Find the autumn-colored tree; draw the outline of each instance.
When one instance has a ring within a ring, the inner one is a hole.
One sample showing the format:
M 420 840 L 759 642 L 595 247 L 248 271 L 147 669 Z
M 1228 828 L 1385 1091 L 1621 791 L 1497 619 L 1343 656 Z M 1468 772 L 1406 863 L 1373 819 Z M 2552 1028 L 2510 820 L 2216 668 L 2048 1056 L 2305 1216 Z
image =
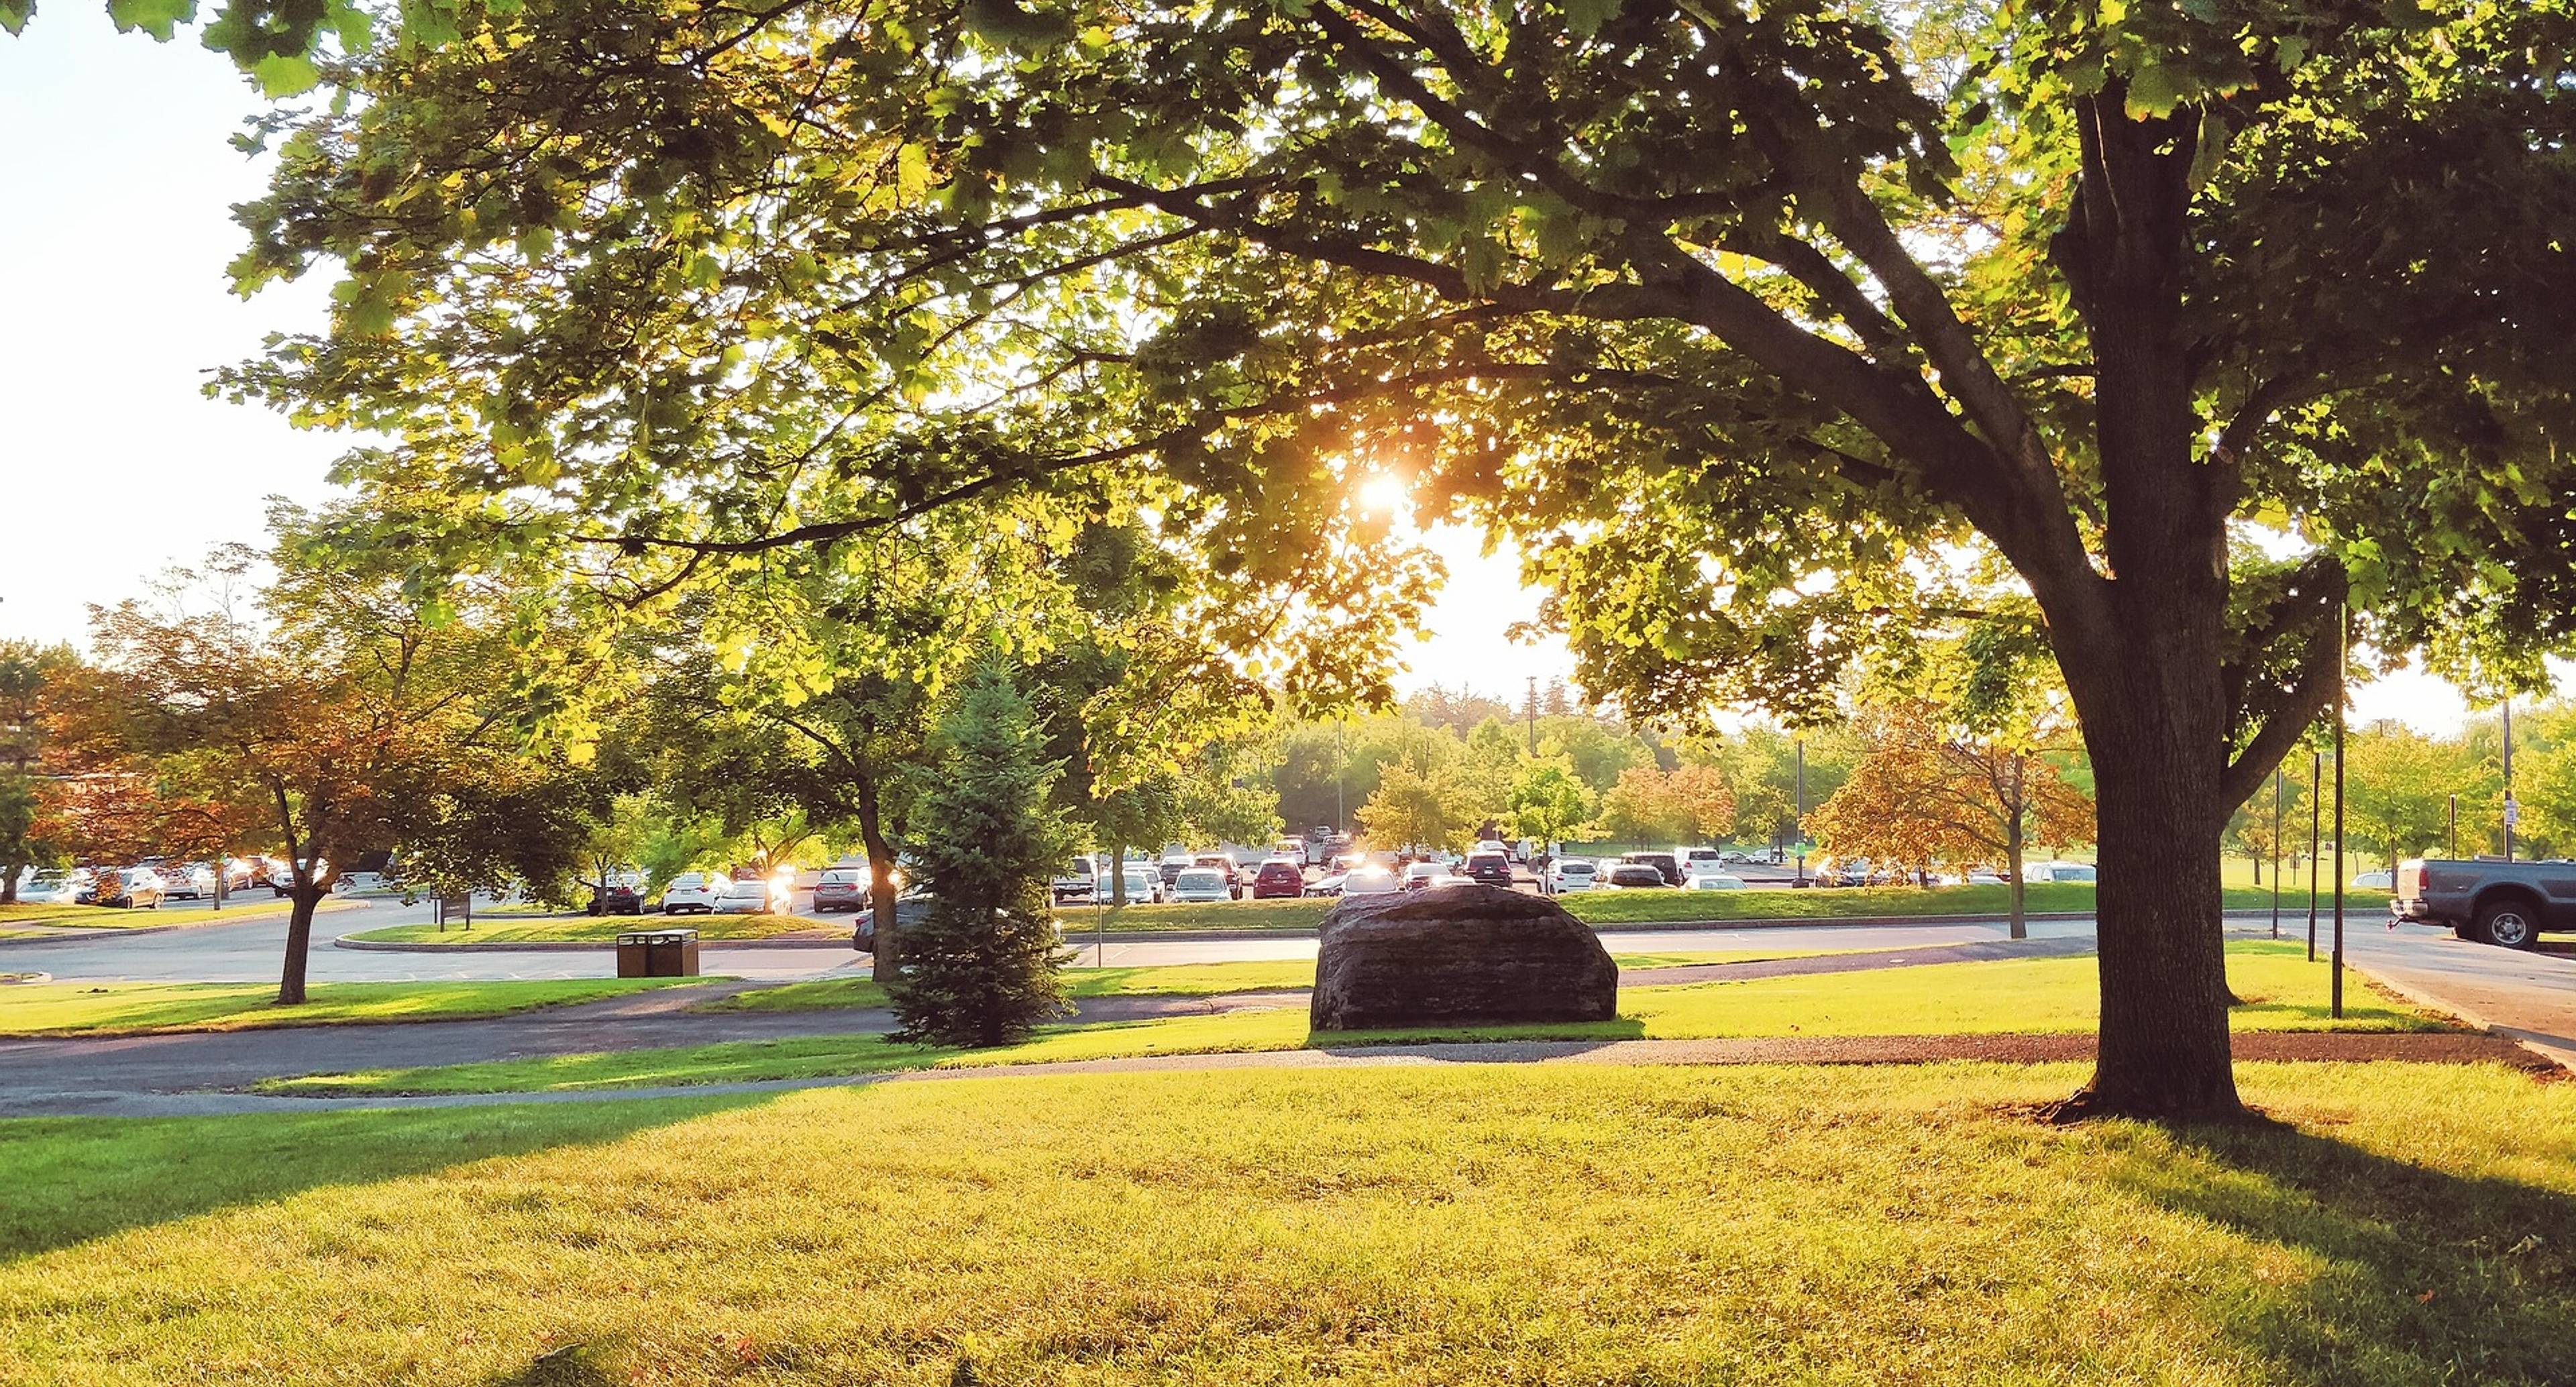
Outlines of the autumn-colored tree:
M 2392 721 L 2357 729 L 2347 740 L 2345 773 L 2347 838 L 2353 845 L 2369 844 L 2393 870 L 2399 858 L 2442 843 L 2452 781 L 2445 753 L 2430 737 Z
M 1736 812 L 1735 796 L 1724 770 L 1715 764 L 1695 762 L 1679 766 L 1667 776 L 1667 792 L 1677 817 L 1686 824 L 1694 841 L 1712 844 L 1722 841 L 1734 824 Z
M 1866 751 L 1846 783 L 1809 818 L 1828 851 L 1927 870 L 1934 864 L 1998 863 L 2010 882 L 2011 937 L 2026 938 L 2023 856 L 2028 841 L 2081 842 L 2092 837 L 2093 803 L 2064 780 L 2048 751 L 2014 739 L 1967 734 L 1944 724 L 1937 710 L 1921 703 L 1870 714 L 1860 720 Z
M 1692 809 L 1683 802 L 1670 775 L 1651 764 L 1637 764 L 1621 771 L 1615 784 L 1601 798 L 1602 829 L 1611 839 L 1642 847 L 1652 843 L 1670 843 L 1695 832 L 1696 824 Z
M 0 906 L 15 903 L 20 874 L 51 856 L 50 846 L 42 829 L 45 820 L 40 763 L 45 741 L 44 708 L 46 691 L 77 666 L 77 658 L 68 647 L 0 640 Z

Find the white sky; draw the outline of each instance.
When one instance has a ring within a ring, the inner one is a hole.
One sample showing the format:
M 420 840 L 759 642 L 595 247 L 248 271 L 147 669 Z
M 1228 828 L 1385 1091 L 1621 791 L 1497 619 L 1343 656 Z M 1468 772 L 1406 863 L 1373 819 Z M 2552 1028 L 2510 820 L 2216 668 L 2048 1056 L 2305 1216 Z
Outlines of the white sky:
M 115 32 L 98 4 L 63 0 L 47 4 L 20 38 L 0 40 L 0 179 L 8 211 L 0 217 L 0 524 L 0 635 L 77 640 L 86 632 L 86 604 L 136 595 L 153 574 L 223 541 L 260 539 L 265 496 L 319 500 L 342 439 L 292 430 L 276 414 L 209 401 L 199 393 L 207 370 L 255 353 L 265 332 L 306 330 L 320 322 L 326 291 L 314 281 L 237 300 L 222 272 L 244 240 L 228 209 L 261 191 L 264 170 L 226 144 L 259 100 L 224 60 L 184 36 L 167 45 Z M 1436 682 L 1517 700 L 1528 678 L 1571 678 L 1574 662 L 1561 643 L 1514 644 L 1504 631 L 1534 613 L 1538 595 L 1520 586 L 1516 553 L 1482 556 L 1476 535 L 1451 528 L 1434 534 L 1452 577 L 1429 622 L 1436 636 L 1412 643 L 1399 686 L 1408 691 Z M 2436 733 L 2455 728 L 2468 709 L 2446 683 L 2410 671 L 2359 692 L 2361 717 L 2397 717 Z

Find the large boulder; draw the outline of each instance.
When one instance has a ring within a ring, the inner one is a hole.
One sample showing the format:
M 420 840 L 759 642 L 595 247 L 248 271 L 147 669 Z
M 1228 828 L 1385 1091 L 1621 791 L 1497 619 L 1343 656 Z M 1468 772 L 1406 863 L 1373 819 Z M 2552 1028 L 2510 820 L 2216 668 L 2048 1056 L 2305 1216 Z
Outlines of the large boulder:
M 1430 1024 L 1601 1021 L 1616 1016 L 1618 969 L 1594 932 L 1548 898 L 1486 885 L 1459 885 L 1344 899 L 1321 926 L 1321 949 L 1310 1009 L 1314 1031 L 1388 1029 Z

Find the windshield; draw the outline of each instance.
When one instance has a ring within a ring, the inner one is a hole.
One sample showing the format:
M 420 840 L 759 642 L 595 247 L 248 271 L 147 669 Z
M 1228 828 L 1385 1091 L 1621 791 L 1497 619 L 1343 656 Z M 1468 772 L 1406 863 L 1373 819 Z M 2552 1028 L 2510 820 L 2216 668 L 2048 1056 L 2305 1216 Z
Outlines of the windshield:
M 827 871 L 821 876 L 820 882 L 830 884 L 856 884 L 864 878 L 858 871 L 837 871 Z
M 1179 874 L 1175 882 L 1181 889 L 1224 889 L 1225 883 L 1223 875 L 1213 870 L 1193 869 Z

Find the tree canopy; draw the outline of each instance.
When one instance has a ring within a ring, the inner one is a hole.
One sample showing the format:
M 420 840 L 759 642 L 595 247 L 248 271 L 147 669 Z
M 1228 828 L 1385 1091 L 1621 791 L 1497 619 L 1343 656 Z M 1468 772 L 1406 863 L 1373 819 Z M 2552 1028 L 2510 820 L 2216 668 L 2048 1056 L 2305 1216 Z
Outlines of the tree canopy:
M 1948 5 L 1816 0 L 1513 4 L 1338 0 L 1204 7 L 845 0 L 761 8 L 471 1 L 328 30 L 308 75 L 346 93 L 273 122 L 282 165 L 236 272 L 245 289 L 331 261 L 347 270 L 328 334 L 285 342 L 227 382 L 316 424 L 379 429 L 399 442 L 350 456 L 344 479 L 415 504 L 429 562 L 500 546 L 603 572 L 632 596 L 766 561 L 839 563 L 939 507 L 972 506 L 1001 528 L 1142 511 L 1214 575 L 1207 627 L 1232 649 L 1299 653 L 1303 681 L 1346 688 L 1418 593 L 1357 500 L 1380 481 L 1523 538 L 1592 687 L 1652 716 L 1743 698 L 1812 714 L 1853 652 L 1953 614 L 1962 591 L 2026 590 L 2085 728 L 2103 809 L 2103 1046 L 2087 1105 L 2129 1111 L 2231 1111 L 2216 855 L 2224 823 L 2334 695 L 2346 602 L 2376 644 L 2509 685 L 2576 633 L 2574 390 L 2574 7 L 2566 0 L 2116 0 Z M 225 48 L 295 48 L 347 5 L 263 16 L 253 43 L 228 11 Z

